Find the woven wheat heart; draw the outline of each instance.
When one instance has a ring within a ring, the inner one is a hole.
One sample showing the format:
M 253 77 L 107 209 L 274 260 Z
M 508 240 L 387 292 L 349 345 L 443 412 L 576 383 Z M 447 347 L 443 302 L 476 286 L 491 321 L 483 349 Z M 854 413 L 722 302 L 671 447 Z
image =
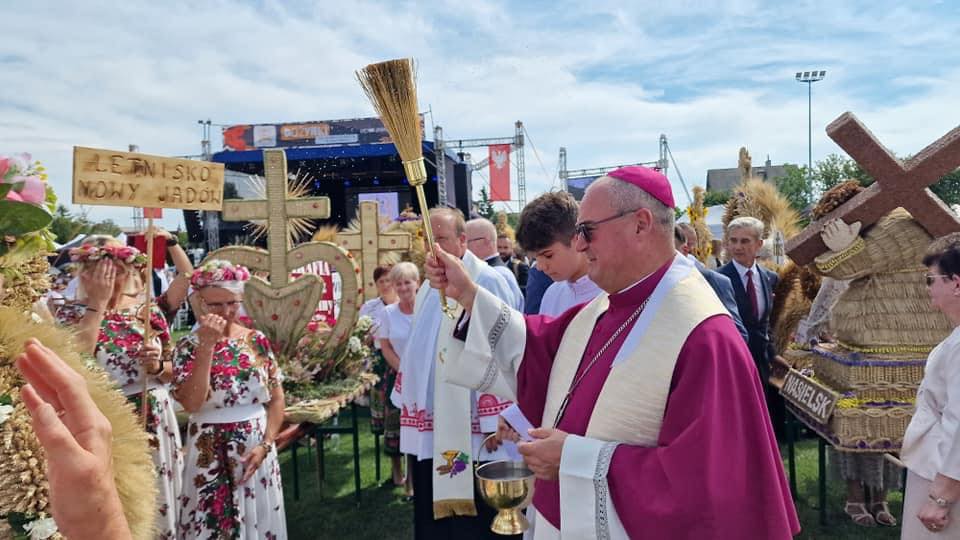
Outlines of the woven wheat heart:
M 255 277 L 247 283 L 244 294 L 245 307 L 254 322 L 254 327 L 264 332 L 270 339 L 276 350 L 288 355 L 292 355 L 298 341 L 315 312 L 323 292 L 323 282 L 317 275 L 305 274 L 291 283 L 280 286 Z M 298 246 L 284 254 L 279 254 L 288 269 L 300 268 L 312 262 L 323 261 L 339 274 L 341 282 L 339 309 L 336 323 L 316 360 L 323 359 L 349 338 L 352 329 L 356 323 L 362 291 L 359 286 L 359 267 L 350 253 L 331 242 L 308 242 Z M 232 246 L 220 249 L 208 255 L 208 259 L 224 259 L 247 267 L 254 271 L 269 271 L 270 258 L 274 255 L 264 250 L 250 247 Z
M 306 275 L 289 284 L 281 287 L 274 287 L 258 278 L 252 278 L 247 284 L 244 291 L 246 311 L 256 323 L 257 329 L 263 331 L 271 340 L 277 349 L 289 353 L 302 333 L 305 322 L 310 320 L 316 309 L 324 289 L 323 281 L 317 275 Z

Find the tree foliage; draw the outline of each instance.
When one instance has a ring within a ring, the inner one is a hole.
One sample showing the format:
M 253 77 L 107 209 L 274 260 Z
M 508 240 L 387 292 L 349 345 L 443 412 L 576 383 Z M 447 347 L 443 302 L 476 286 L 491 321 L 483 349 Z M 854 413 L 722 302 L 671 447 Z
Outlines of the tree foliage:
M 726 204 L 732 195 L 730 191 L 726 190 L 727 191 L 707 191 L 704 195 L 704 207 L 707 207 Z
M 57 205 L 51 225 L 51 230 L 56 237 L 57 242 L 64 243 L 68 242 L 80 234 L 100 234 L 114 236 L 120 234 L 121 229 L 116 223 L 109 219 L 98 222 L 92 222 L 84 212 L 74 214 L 63 205 Z
M 807 177 L 807 168 L 798 166 L 791 164 L 785 164 L 786 175 L 775 179 L 776 184 L 778 189 L 789 202 L 793 209 L 802 214 L 812 204 L 813 200 L 814 187 Z
M 486 186 L 482 186 L 480 192 L 480 199 L 475 203 L 478 214 L 494 223 L 496 222 L 496 212 L 493 206 L 493 204 L 489 197 Z

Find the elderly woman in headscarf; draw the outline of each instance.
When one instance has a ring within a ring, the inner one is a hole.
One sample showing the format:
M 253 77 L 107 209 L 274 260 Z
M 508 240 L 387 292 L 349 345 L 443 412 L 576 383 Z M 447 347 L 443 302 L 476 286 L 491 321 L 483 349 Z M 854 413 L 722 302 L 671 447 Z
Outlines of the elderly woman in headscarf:
M 284 418 L 284 396 L 281 384 L 281 374 L 268 341 L 262 333 L 238 324 L 237 315 L 243 301 L 244 284 L 251 276 L 245 267 L 214 259 L 193 273 L 191 283 L 206 313 L 200 317 L 197 329 L 178 343 L 174 357 L 174 382 L 176 398 L 191 415 L 187 431 L 185 485 L 178 524 L 180 538 L 287 538 L 280 468 L 274 443 Z
M 65 304 L 57 312 L 58 323 L 75 327 L 79 349 L 92 354 L 99 366 L 113 379 L 139 412 L 142 405 L 142 394 L 145 377 L 147 392 L 147 430 L 152 437 L 151 446 L 153 459 L 156 467 L 159 492 L 157 523 L 157 538 L 174 538 L 183 467 L 179 430 L 168 386 L 172 372 L 169 362 L 165 361 L 171 351 L 169 330 L 163 313 L 153 304 L 150 311 L 151 340 L 144 344 L 145 295 L 142 277 L 147 258 L 136 249 L 108 236 L 90 236 L 81 246 L 70 251 L 71 260 L 80 265 L 78 298 L 84 303 Z

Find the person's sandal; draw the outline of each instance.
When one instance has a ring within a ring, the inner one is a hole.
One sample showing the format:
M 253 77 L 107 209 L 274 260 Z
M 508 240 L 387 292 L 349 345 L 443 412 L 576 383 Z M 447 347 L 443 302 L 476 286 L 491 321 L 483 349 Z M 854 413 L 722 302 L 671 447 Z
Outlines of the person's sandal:
M 897 525 L 897 521 L 890 511 L 888 502 L 885 501 L 881 502 L 877 502 L 869 505 L 876 522 L 880 525 L 890 527 L 894 527 Z
M 859 503 L 847 502 L 844 508 L 844 513 L 848 515 L 855 524 L 864 527 L 876 527 L 875 517 L 868 512 L 864 503 Z

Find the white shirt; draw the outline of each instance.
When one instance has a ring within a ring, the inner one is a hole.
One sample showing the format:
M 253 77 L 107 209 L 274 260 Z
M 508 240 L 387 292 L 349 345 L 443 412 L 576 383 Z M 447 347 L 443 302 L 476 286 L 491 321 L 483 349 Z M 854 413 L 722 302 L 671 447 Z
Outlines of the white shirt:
M 359 316 L 368 316 L 373 320 L 372 331 L 374 336 L 378 338 L 374 340 L 374 347 L 379 350 L 381 347 L 379 341 L 378 329 L 381 323 L 387 306 L 379 296 L 365 302 L 361 307 L 359 311 Z
M 757 318 L 762 318 L 766 310 L 764 290 L 764 285 L 759 281 L 765 278 L 759 271 L 755 262 L 750 268 L 744 267 L 734 259 L 733 263 L 741 279 L 744 290 L 747 291 L 747 272 L 752 271 L 751 275 L 755 291 L 758 311 Z
M 410 335 L 411 325 L 413 318 L 413 314 L 406 314 L 401 311 L 398 303 L 386 306 L 382 311 L 380 322 L 376 335 L 377 339 L 389 339 L 392 347 L 402 362 L 402 355 Z
M 542 297 L 539 314 L 555 317 L 560 315 L 570 308 L 591 301 L 603 291 L 585 274 L 574 282 L 568 281 L 555 282 L 549 286 Z
M 902 460 L 910 471 L 930 481 L 939 473 L 960 481 L 960 402 L 960 326 L 942 342 L 936 346 L 927 358 L 923 378 L 916 399 L 916 410 L 905 433 L 900 454 Z

